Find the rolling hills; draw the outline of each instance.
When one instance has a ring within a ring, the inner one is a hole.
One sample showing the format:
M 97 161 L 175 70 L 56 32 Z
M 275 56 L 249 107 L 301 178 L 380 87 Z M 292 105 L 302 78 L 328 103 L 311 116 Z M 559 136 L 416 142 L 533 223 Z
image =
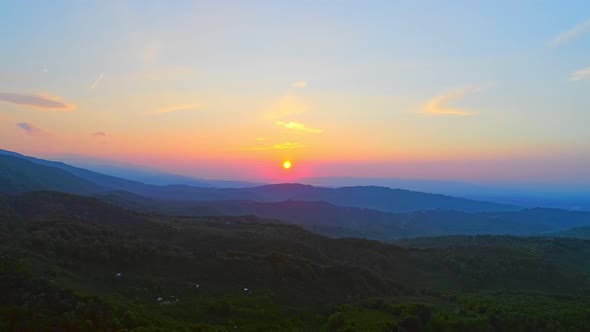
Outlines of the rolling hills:
M 246 201 L 214 201 L 198 202 L 157 200 L 122 192 L 113 192 L 97 197 L 118 205 L 138 210 L 172 215 L 197 216 L 223 216 L 254 215 L 264 218 L 276 219 L 301 226 L 310 231 L 330 237 L 357 237 L 390 242 L 403 237 L 438 236 L 460 234 L 492 234 L 537 235 L 568 229 L 574 227 L 590 225 L 590 213 L 586 212 L 536 208 L 517 211 L 468 213 L 460 211 L 446 210 L 431 210 L 401 213 L 393 213 L 361 208 L 338 206 L 324 202 L 302 201 L 264 202 Z
M 218 189 L 174 185 L 168 186 L 156 186 L 104 175 L 64 164 L 20 156 L 5 155 L 0 155 L 0 177 L 3 192 L 24 192 L 34 190 L 51 190 L 95 196 L 126 208 L 171 215 L 202 216 L 225 216 L 254 215 L 264 218 L 279 219 L 289 223 L 300 225 L 313 232 L 332 237 L 354 237 L 390 241 L 405 237 L 436 236 L 462 234 L 497 234 L 532 235 L 563 231 L 573 227 L 590 226 L 590 213 L 551 209 L 532 209 L 518 210 L 514 207 L 485 202 L 472 201 L 440 195 L 436 195 L 379 187 L 363 187 L 325 188 L 294 184 L 269 185 L 250 188 Z
M 581 233 L 590 223 L 589 213 L 550 209 L 514 210 L 514 207 L 379 187 L 323 188 L 294 184 L 274 185 L 242 189 L 227 189 L 149 185 L 83 170 L 38 163 L 16 156 L 0 155 L 0 289 L 0 330 L 129 331 L 267 331 L 425 331 L 588 330 L 590 281 L 590 241 L 563 236 Z M 542 238 L 476 234 L 537 234 L 558 231 Z M 448 204 L 456 209 L 437 209 Z M 454 236 L 409 238 L 442 235 Z
M 586 258 L 590 252 L 590 241 L 562 238 L 524 238 L 504 236 L 468 236 L 406 240 L 394 245 L 359 239 L 331 239 L 305 231 L 300 227 L 254 217 L 174 217 L 139 213 L 88 197 L 46 191 L 0 196 L 0 283 L 3 296 L 0 300 L 0 323 L 18 330 L 36 330 L 43 326 L 59 330 L 170 330 L 227 331 L 237 326 L 244 331 L 268 330 L 285 331 L 312 330 L 333 330 L 334 321 L 343 317 L 342 328 L 353 326 L 362 331 L 382 331 L 386 329 L 416 326 L 412 331 L 500 331 L 514 329 L 534 330 L 556 324 L 571 331 L 583 331 L 590 298 L 583 295 L 590 287 L 590 267 Z M 524 301 L 528 306 L 517 306 Z

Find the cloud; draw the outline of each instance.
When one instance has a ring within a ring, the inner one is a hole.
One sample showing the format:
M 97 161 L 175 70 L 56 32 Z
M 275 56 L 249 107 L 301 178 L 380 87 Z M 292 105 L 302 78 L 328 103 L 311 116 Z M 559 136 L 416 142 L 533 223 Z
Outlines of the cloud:
M 480 91 L 483 88 L 477 87 L 468 87 L 448 92 L 444 94 L 438 96 L 433 99 L 426 104 L 424 108 L 424 112 L 432 114 L 467 116 L 475 114 L 470 111 L 449 107 L 448 104 L 460 99 L 466 96 L 466 95 Z
M 93 83 L 90 87 L 90 89 L 94 89 L 100 82 L 104 75 L 104 73 L 101 73 L 100 75 Z
M 314 133 L 320 133 L 323 131 L 320 129 L 315 129 L 306 127 L 303 123 L 301 123 L 293 121 L 285 122 L 281 121 L 277 121 L 274 123 L 285 128 L 290 129 L 299 130 Z
M 0 101 L 8 102 L 20 105 L 24 105 L 32 107 L 32 108 L 50 110 L 72 110 L 77 107 L 73 104 L 69 104 L 61 101 L 61 98 L 59 97 L 47 95 L 32 95 L 16 93 L 0 93 Z
M 303 88 L 307 87 L 308 83 L 305 81 L 297 81 L 292 84 L 292 87 L 299 88 Z
M 249 147 L 241 150 L 246 151 L 253 151 L 261 150 L 282 149 L 291 149 L 305 147 L 306 145 L 298 143 L 292 142 L 288 142 L 286 143 L 276 144 L 269 146 Z
M 97 138 L 104 137 L 108 137 L 108 134 L 104 132 L 93 132 L 95 133 L 91 133 L 90 135 Z
M 589 67 L 582 69 L 572 73 L 569 80 L 572 81 L 578 81 L 590 77 L 590 67 Z
M 555 47 L 565 44 L 572 41 L 588 31 L 590 31 L 590 19 L 572 28 L 571 29 L 560 34 L 551 40 L 549 43 L 550 46 Z
M 257 137 L 256 140 L 258 141 L 262 141 L 266 139 L 262 137 L 261 137 Z
M 189 104 L 185 105 L 178 105 L 165 108 L 158 110 L 153 113 L 157 114 L 165 114 L 179 111 L 196 110 L 201 109 L 203 105 L 195 104 Z
M 32 136 L 46 136 L 49 134 L 48 133 L 41 129 L 29 123 L 25 122 L 15 124 L 26 133 L 25 134 Z

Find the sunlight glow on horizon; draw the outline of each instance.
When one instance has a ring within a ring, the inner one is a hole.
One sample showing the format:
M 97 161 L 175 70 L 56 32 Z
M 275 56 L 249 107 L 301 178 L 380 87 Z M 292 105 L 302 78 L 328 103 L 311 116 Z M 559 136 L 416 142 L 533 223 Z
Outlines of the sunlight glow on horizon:
M 9 13 L 0 23 L 6 51 L 0 54 L 0 148 L 37 156 L 65 157 L 90 162 L 109 161 L 140 165 L 193 176 L 213 178 L 289 180 L 313 176 L 410 177 L 478 181 L 535 181 L 590 182 L 589 130 L 590 77 L 589 70 L 590 32 L 585 2 L 578 5 L 549 4 L 541 10 L 533 3 L 475 3 L 464 1 L 450 4 L 427 1 L 422 4 L 375 1 L 372 5 L 349 3 L 339 6 L 327 3 L 235 3 L 230 6 L 212 2 L 101 2 L 95 6 L 73 6 L 70 1 L 34 6 L 12 1 L 0 4 L 0 12 Z M 287 160 L 298 161 L 295 168 L 276 167 Z M 58 18 L 49 26 L 37 18 Z

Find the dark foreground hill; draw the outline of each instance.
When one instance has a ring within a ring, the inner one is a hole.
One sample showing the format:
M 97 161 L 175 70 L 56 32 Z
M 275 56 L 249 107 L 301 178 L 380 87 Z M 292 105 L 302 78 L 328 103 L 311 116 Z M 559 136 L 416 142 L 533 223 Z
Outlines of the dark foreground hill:
M 224 331 L 483 331 L 586 331 L 590 320 L 590 299 L 585 295 L 590 288 L 590 241 L 559 238 L 525 238 L 494 236 L 420 239 L 395 245 L 356 239 L 332 239 L 310 233 L 299 227 L 254 217 L 201 217 L 183 218 L 141 214 L 91 198 L 51 192 L 36 192 L 20 195 L 3 195 L 0 201 L 0 330 L 19 331 Z

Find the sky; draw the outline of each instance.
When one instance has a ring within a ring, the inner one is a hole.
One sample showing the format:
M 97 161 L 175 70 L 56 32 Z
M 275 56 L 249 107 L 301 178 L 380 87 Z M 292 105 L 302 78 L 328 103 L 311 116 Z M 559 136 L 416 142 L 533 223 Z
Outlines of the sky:
M 590 185 L 590 1 L 115 1 L 0 1 L 0 148 L 45 158 L 74 158 L 133 165 L 202 178 L 285 181 L 317 176 L 390 177 L 470 181 L 478 183 L 517 183 L 567 187 Z M 289 159 L 294 167 L 286 171 L 280 166 Z

